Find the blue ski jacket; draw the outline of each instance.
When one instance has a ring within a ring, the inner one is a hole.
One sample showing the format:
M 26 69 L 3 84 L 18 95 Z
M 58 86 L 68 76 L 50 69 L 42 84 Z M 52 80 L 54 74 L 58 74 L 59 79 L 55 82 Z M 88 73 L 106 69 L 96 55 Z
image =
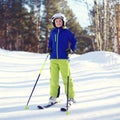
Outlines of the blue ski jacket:
M 69 29 L 64 28 L 60 27 L 62 28 L 55 28 L 51 31 L 48 45 L 48 49 L 51 49 L 50 58 L 51 59 L 68 59 L 68 53 L 65 51 L 69 48 L 73 51 L 77 50 L 76 49 L 76 41 L 77 41 L 74 35 Z

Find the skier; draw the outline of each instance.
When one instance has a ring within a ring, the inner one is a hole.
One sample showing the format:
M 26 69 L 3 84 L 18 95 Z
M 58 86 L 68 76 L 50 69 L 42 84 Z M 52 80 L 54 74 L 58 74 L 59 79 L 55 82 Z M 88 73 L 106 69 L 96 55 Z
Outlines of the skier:
M 76 49 L 76 39 L 71 31 L 66 28 L 65 29 L 66 23 L 66 19 L 63 13 L 57 13 L 53 15 L 52 19 L 52 23 L 54 27 L 52 31 L 51 29 L 50 36 L 48 46 L 48 51 L 50 54 L 50 76 L 51 74 L 50 83 L 50 94 L 49 103 L 55 103 L 58 96 L 59 82 L 59 72 L 61 72 L 61 74 L 63 81 L 65 89 L 66 96 L 67 94 L 67 81 L 68 71 L 69 69 L 69 76 L 70 76 L 69 81 L 69 89 L 68 102 L 75 102 L 74 97 L 75 96 L 73 82 L 71 77 L 70 74 L 69 63 L 69 58 L 68 54 L 72 51 L 74 53 Z

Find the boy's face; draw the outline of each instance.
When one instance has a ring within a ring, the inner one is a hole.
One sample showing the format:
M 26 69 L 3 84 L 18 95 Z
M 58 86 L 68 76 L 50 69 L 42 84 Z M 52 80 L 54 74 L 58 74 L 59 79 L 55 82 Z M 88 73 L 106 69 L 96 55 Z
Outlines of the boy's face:
M 56 19 L 55 20 L 55 26 L 58 27 L 58 28 L 63 26 L 63 22 L 62 19 L 58 18 Z

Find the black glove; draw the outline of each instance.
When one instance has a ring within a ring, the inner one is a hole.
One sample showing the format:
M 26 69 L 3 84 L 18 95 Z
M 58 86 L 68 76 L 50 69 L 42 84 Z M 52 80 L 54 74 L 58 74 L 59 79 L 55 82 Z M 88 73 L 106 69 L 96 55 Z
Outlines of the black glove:
M 53 51 L 52 50 L 51 48 L 48 48 L 48 52 L 49 54 Z
M 72 54 L 76 53 L 76 50 L 72 50 L 69 48 L 67 49 L 66 50 L 67 55 L 68 54 Z
M 72 54 L 75 54 L 76 52 L 76 50 L 74 50 L 73 49 Z
M 72 53 L 72 51 L 69 47 L 67 50 L 66 48 L 66 53 L 68 54 Z

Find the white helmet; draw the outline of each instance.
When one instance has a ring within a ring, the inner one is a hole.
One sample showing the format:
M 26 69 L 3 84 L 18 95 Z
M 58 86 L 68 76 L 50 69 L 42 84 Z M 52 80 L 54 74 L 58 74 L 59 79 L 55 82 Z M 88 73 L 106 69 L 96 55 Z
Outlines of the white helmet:
M 57 13 L 53 15 L 52 20 L 53 25 L 55 26 L 55 23 L 54 22 L 56 18 L 59 18 L 63 20 L 63 26 L 66 25 L 66 21 L 67 21 L 65 16 L 63 16 L 65 15 L 61 13 Z

